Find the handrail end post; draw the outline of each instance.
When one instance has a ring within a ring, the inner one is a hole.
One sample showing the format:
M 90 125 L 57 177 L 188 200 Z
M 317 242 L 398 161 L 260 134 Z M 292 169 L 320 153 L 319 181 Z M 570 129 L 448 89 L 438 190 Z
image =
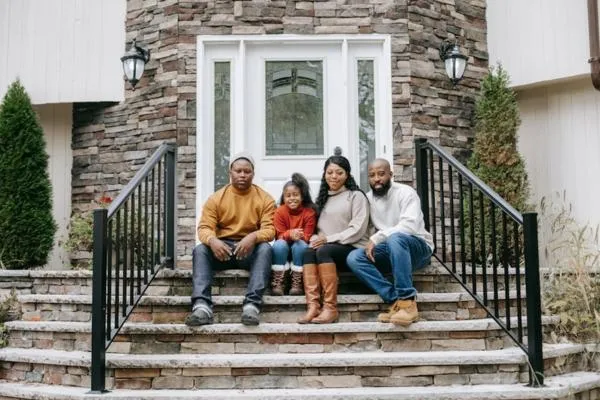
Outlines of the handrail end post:
M 166 154 L 166 169 L 167 169 L 166 190 L 166 255 L 171 261 L 169 267 L 175 269 L 176 257 L 176 203 L 177 205 L 176 182 L 177 178 L 176 173 L 176 166 L 177 146 L 173 143 L 169 143 L 169 150 Z
M 426 231 L 430 229 L 429 212 L 428 182 L 427 165 L 427 151 L 424 147 L 428 140 L 424 138 L 414 138 L 415 152 L 416 176 L 416 186 L 417 193 L 420 199 Z
M 91 363 L 90 367 L 91 373 L 91 391 L 97 393 L 105 392 L 105 379 L 106 365 L 105 361 L 106 351 L 105 345 L 106 283 L 106 240 L 108 209 L 96 209 L 93 213 L 93 264 L 92 287 L 92 342 Z
M 530 366 L 530 386 L 537 387 L 543 386 L 544 380 L 543 339 L 541 316 L 541 291 L 539 262 L 537 212 L 527 212 L 523 214 L 523 225 L 525 269 L 526 280 L 528 343 L 528 354 Z

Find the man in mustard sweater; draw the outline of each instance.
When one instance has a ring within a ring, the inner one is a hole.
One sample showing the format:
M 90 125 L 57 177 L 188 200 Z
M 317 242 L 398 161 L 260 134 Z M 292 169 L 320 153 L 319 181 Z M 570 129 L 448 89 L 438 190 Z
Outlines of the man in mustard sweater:
M 211 292 L 213 269 L 224 269 L 241 268 L 250 270 L 249 282 L 243 305 L 241 320 L 244 325 L 257 325 L 264 291 L 270 281 L 271 261 L 271 246 L 267 243 L 274 239 L 275 231 L 273 224 L 275 205 L 273 198 L 265 191 L 252 183 L 254 175 L 254 162 L 252 156 L 245 151 L 232 156 L 229 169 L 230 183 L 210 196 L 204 205 L 197 230 L 200 243 L 193 251 L 193 277 L 192 312 L 186 319 L 185 323 L 191 327 L 213 323 Z

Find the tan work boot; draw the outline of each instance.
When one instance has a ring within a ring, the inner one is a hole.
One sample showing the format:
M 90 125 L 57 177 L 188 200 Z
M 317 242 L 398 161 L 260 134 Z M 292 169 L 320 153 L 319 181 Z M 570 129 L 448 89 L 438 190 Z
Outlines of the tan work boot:
M 339 315 L 337 308 L 337 302 L 338 280 L 336 265 L 335 263 L 324 263 L 319 265 L 319 274 L 321 285 L 323 289 L 323 308 L 320 314 L 310 322 L 312 323 L 325 324 L 337 322 Z
M 391 323 L 403 326 L 408 326 L 415 321 L 418 320 L 418 313 L 417 304 L 415 300 L 399 300 L 398 311 L 389 318 Z
M 303 274 L 304 288 L 307 306 L 307 313 L 296 321 L 299 323 L 304 324 L 310 323 L 315 317 L 319 315 L 321 311 L 320 300 L 321 291 L 318 268 L 316 264 L 305 264 L 303 270 Z
M 285 282 L 286 270 L 273 270 L 271 276 L 271 294 L 274 296 L 283 296 L 285 288 Z
M 289 293 L 289 295 L 301 295 L 304 293 L 303 290 L 303 273 L 298 271 L 293 271 L 292 269 L 291 274 L 291 287 Z
M 392 316 L 393 315 L 397 312 L 398 312 L 400 308 L 399 305 L 402 300 L 396 300 L 390 307 L 387 312 L 383 313 L 380 313 L 377 318 L 377 321 L 383 323 L 390 323 L 390 320 Z

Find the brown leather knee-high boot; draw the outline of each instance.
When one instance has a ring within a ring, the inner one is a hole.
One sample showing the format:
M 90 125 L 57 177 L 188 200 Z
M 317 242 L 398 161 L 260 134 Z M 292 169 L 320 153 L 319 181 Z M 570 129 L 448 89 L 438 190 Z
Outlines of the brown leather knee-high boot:
M 318 268 L 316 264 L 305 264 L 303 268 L 303 276 L 304 288 L 307 306 L 307 311 L 305 315 L 298 319 L 297 323 L 303 324 L 310 323 L 314 318 L 320 314 L 321 310 L 320 302 L 321 294 L 321 288 Z
M 336 263 L 324 263 L 318 265 L 320 281 L 323 291 L 323 308 L 318 317 L 314 318 L 311 322 L 321 324 L 337 322 L 339 315 L 337 308 L 338 274 L 337 276 Z

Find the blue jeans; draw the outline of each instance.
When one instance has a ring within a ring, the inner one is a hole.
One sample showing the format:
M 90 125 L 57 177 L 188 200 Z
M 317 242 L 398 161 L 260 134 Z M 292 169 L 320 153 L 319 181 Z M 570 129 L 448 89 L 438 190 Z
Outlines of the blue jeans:
M 273 265 L 285 265 L 289 258 L 290 250 L 292 257 L 292 264 L 295 266 L 302 267 L 304 263 L 303 259 L 305 250 L 308 246 L 308 244 L 302 240 L 298 240 L 289 245 L 287 241 L 279 239 L 275 241 L 272 246 L 273 258 Z
M 201 300 L 212 308 L 211 291 L 213 276 L 213 269 L 221 270 L 228 269 L 246 269 L 250 271 L 250 276 L 245 297 L 243 304 L 251 303 L 260 308 L 264 291 L 268 284 L 270 279 L 272 254 L 271 249 L 268 243 L 259 243 L 255 247 L 251 255 L 242 260 L 238 260 L 233 257 L 229 261 L 221 262 L 215 258 L 212 251 L 209 246 L 202 244 L 197 245 L 193 251 L 193 281 L 192 306 L 196 300 Z M 224 242 L 233 248 L 237 242 L 225 239 Z
M 415 236 L 402 233 L 397 233 L 388 237 L 386 241 L 375 246 L 373 253 L 375 260 L 375 265 L 367 257 L 364 249 L 353 250 L 347 257 L 347 265 L 358 278 L 377 293 L 387 303 L 392 303 L 399 299 L 404 299 L 415 296 L 417 292 L 413 285 L 412 274 L 414 270 L 421 268 L 429 263 L 432 251 L 425 241 Z M 392 272 L 394 282 L 387 281 L 379 269 L 385 269 Z

